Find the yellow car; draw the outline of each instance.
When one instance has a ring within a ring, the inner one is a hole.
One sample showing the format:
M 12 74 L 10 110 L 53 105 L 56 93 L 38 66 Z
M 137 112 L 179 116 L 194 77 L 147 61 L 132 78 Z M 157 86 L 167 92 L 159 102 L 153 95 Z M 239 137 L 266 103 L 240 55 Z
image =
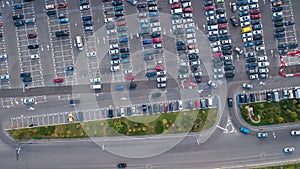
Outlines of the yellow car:
M 242 32 L 245 33 L 251 32 L 252 30 L 251 26 L 246 27 L 242 28 Z
M 74 118 L 73 114 L 68 114 L 68 118 L 69 122 L 74 122 Z

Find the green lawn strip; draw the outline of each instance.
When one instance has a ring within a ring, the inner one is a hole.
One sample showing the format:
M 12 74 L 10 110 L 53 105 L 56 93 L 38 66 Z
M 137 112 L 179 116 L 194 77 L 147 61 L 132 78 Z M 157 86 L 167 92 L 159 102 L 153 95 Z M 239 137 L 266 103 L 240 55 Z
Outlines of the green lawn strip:
M 206 110 L 199 110 L 187 111 L 178 113 L 178 112 L 167 113 L 152 115 L 113 119 L 92 121 L 80 123 L 73 123 L 50 126 L 45 126 L 29 128 L 17 129 L 9 130 L 9 132 L 14 139 L 44 139 L 67 138 L 75 138 L 96 137 L 126 135 L 126 136 L 145 135 L 171 133 L 194 132 L 198 132 L 203 129 L 207 129 L 213 126 L 216 121 L 217 117 L 217 113 L 216 109 L 208 109 Z
M 255 126 L 259 126 L 277 124 L 295 122 L 299 122 L 300 120 L 300 99 L 283 99 L 279 101 L 281 102 L 264 102 L 256 103 L 244 104 L 240 106 L 240 109 L 242 116 L 247 123 Z M 261 118 L 259 123 L 252 123 L 248 117 L 248 112 L 246 108 L 244 107 L 248 106 L 253 107 L 254 119 L 257 119 L 258 114 Z
M 252 168 L 255 169 L 300 169 L 300 163 L 292 163 L 294 164 L 289 164 L 274 166 L 265 167 L 259 168 Z

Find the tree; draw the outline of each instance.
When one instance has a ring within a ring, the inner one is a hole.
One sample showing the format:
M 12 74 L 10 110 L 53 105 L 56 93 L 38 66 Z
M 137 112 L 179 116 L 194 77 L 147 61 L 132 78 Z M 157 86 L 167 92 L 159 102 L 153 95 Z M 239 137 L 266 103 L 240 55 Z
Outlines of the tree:
M 268 121 L 269 124 L 273 124 L 274 122 L 274 118 L 269 118 Z
M 282 123 L 284 120 L 285 119 L 280 116 L 277 117 L 277 122 L 280 123 Z
M 291 114 L 290 112 L 290 118 L 295 119 L 297 119 L 297 113 L 296 112 L 292 112 Z

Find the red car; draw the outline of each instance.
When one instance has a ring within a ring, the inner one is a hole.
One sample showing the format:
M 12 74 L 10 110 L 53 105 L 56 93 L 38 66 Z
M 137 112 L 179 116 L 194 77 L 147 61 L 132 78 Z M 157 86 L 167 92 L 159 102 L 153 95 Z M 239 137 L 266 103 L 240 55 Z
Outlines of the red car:
M 1 21 L 0 23 L 0 27 L 2 27 L 3 23 Z
M 164 104 L 164 112 L 167 113 L 168 111 L 168 104 Z
M 126 80 L 134 80 L 135 77 L 132 75 L 128 75 L 130 76 L 126 76 L 125 79 Z
M 31 33 L 27 34 L 27 38 L 29 39 L 38 37 L 37 36 L 37 34 L 35 33 Z
M 205 11 L 214 10 L 214 6 L 205 6 L 204 9 Z
M 198 48 L 197 47 L 196 45 L 189 45 L 187 46 L 189 50 L 194 49 Z
M 57 9 L 63 8 L 66 8 L 67 7 L 66 3 L 60 3 L 56 4 L 56 6 Z
M 261 14 L 256 14 L 258 15 L 251 15 L 251 19 L 257 19 L 261 18 Z
M 261 13 L 261 10 L 259 9 L 254 9 L 249 11 L 251 15 L 253 15 Z
M 120 26 L 125 26 L 126 25 L 126 21 L 119 21 L 121 22 L 117 22 L 117 26 L 119 27 Z
M 152 42 L 155 43 L 162 43 L 162 38 L 153 38 Z
M 191 7 L 186 7 L 188 8 L 184 8 L 183 11 L 185 13 L 189 13 L 193 12 L 193 8 Z
M 52 81 L 55 83 L 60 83 L 64 82 L 64 78 L 57 78 Z
M 177 3 L 175 5 L 174 3 L 171 7 L 171 9 L 176 9 L 181 7 L 181 5 Z
M 197 99 L 195 102 L 195 107 L 198 111 L 200 108 L 200 103 Z
M 219 24 L 218 27 L 220 29 L 227 29 L 228 28 L 228 24 Z
M 220 52 L 216 52 L 218 53 L 215 53 L 211 56 L 214 58 L 223 56 L 222 55 L 222 53 Z
M 156 71 L 162 71 L 166 69 L 161 65 L 157 65 L 156 67 Z
M 280 2 L 275 2 L 271 5 L 274 7 L 283 5 L 282 4 L 282 2 L 278 1 Z

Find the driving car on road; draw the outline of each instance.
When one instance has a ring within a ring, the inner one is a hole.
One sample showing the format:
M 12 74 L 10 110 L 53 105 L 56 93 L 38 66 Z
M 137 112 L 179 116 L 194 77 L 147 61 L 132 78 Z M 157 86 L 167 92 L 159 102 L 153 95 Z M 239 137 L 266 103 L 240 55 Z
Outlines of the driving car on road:
M 258 134 L 257 132 L 257 137 L 260 138 L 267 138 L 268 137 L 268 133 L 264 132 L 259 132 Z
M 289 133 L 293 136 L 300 136 L 300 130 L 293 130 Z
M 285 147 L 284 149 L 283 147 L 283 152 L 286 153 L 291 153 L 295 151 L 295 148 L 293 147 Z

